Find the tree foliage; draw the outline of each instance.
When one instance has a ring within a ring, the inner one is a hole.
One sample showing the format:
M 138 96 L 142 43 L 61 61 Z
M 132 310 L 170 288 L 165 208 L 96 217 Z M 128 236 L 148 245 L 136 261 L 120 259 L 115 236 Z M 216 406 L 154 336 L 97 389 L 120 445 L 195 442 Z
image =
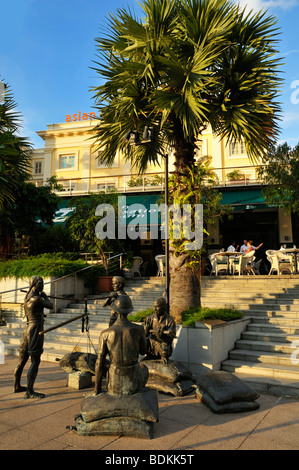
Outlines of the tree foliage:
M 13 205 L 15 200 L 15 196 L 18 191 L 20 185 L 30 176 L 31 164 L 30 153 L 31 147 L 26 138 L 19 136 L 21 115 L 15 111 L 16 105 L 9 87 L 5 84 L 4 102 L 0 104 L 0 210 L 6 205 Z
M 38 238 L 46 230 L 44 226 L 52 226 L 55 213 L 58 208 L 60 200 L 58 196 L 52 191 L 56 186 L 56 182 L 55 178 L 50 178 L 45 186 L 36 187 L 33 183 L 20 182 L 14 193 L 14 201 L 13 205 L 6 203 L 0 212 L 0 238 L 1 252 L 5 254 L 11 250 L 12 239 L 18 234 L 19 236 L 23 235 L 30 236 L 31 240 L 31 247 L 34 252 L 34 248 L 38 243 Z
M 106 252 L 110 251 L 120 253 L 121 249 L 120 243 L 116 235 L 115 239 L 110 238 L 100 239 L 96 237 L 96 226 L 100 219 L 96 214 L 96 208 L 101 204 L 107 204 L 114 208 L 115 214 L 115 221 L 117 222 L 118 207 L 117 202 L 117 194 L 112 192 L 107 194 L 103 192 L 100 192 L 96 194 L 91 194 L 87 197 L 81 198 L 77 198 L 70 203 L 75 206 L 75 210 L 66 222 L 71 238 L 77 245 L 79 251 L 94 253 L 100 254 L 105 270 L 108 271 Z
M 215 135 L 234 141 L 243 138 L 248 155 L 254 160 L 266 156 L 267 148 L 275 141 L 280 108 L 276 101 L 280 82 L 278 76 L 277 39 L 278 31 L 275 18 L 263 12 L 247 14 L 242 8 L 227 0 L 144 0 L 142 4 L 144 18 L 138 18 L 128 9 L 120 9 L 110 16 L 107 35 L 96 39 L 99 60 L 94 68 L 105 83 L 94 88 L 95 103 L 100 115 L 100 121 L 96 128 L 98 143 L 102 148 L 101 161 L 111 164 L 118 149 L 142 172 L 149 163 L 157 164 L 159 155 L 174 148 L 178 176 L 186 173 L 186 166 L 194 165 L 194 149 L 201 132 L 210 124 Z M 149 145 L 130 146 L 122 140 L 129 129 L 136 130 L 141 134 L 145 126 L 154 126 L 156 139 Z
M 293 148 L 286 143 L 276 146 L 269 152 L 268 163 L 264 166 L 260 167 L 259 172 L 259 176 L 262 180 L 264 184 L 263 189 L 263 193 L 268 204 L 276 204 L 283 207 L 287 210 L 299 213 L 299 143 Z

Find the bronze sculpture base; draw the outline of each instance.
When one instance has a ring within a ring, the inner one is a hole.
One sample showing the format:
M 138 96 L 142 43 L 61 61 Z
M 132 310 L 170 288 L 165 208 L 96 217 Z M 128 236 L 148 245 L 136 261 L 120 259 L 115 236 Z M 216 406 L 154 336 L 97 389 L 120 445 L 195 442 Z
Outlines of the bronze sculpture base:
M 81 435 L 111 435 L 128 436 L 140 438 L 152 438 L 153 432 L 153 423 L 158 421 L 158 403 L 157 394 L 152 390 L 145 388 L 136 394 L 117 396 L 106 393 L 102 393 L 98 395 L 86 397 L 81 405 L 80 414 L 75 417 L 76 428 L 76 432 Z

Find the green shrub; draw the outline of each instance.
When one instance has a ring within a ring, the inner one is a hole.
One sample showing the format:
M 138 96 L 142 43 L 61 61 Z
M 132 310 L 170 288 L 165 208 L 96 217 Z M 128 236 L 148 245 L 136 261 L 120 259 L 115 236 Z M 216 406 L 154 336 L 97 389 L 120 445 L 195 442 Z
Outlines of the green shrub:
M 34 257 L 28 257 L 24 259 L 19 259 L 8 261 L 4 261 L 0 262 L 0 279 L 5 278 L 29 278 L 35 275 L 38 275 L 45 278 L 51 276 L 61 277 L 78 271 L 89 266 L 91 266 L 83 260 L 76 259 L 77 255 L 72 253 L 53 253 L 49 254 L 45 254 Z M 97 278 L 99 274 L 104 272 L 102 266 L 96 266 L 78 273 L 78 276 L 86 280 L 90 280 L 96 276 Z
M 195 326 L 195 322 L 202 322 L 209 319 L 228 321 L 236 320 L 243 317 L 243 313 L 233 308 L 218 308 L 198 307 L 196 308 L 190 308 L 186 310 L 182 313 L 182 324 L 186 326 Z
M 144 322 L 145 318 L 150 315 L 154 314 L 154 308 L 152 307 L 145 310 L 137 312 L 133 315 L 128 315 L 128 317 L 129 321 L 134 322 Z
M 205 320 L 211 319 L 227 321 L 231 321 L 239 319 L 243 317 L 243 314 L 239 311 L 233 308 L 210 308 L 204 307 L 200 308 L 190 308 L 186 310 L 182 313 L 182 319 L 183 317 L 182 325 L 189 326 L 195 326 L 195 322 L 202 322 Z M 150 315 L 154 314 L 154 307 L 147 309 L 143 311 L 136 312 L 136 314 L 128 316 L 128 319 L 133 322 L 144 322 L 145 318 Z

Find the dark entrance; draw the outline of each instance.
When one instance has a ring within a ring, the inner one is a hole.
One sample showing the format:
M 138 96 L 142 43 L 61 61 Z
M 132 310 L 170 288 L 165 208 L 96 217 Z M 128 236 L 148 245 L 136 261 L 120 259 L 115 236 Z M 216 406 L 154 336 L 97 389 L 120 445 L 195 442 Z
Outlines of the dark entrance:
M 234 212 L 233 218 L 231 220 L 227 219 L 220 223 L 220 248 L 227 248 L 234 241 L 241 246 L 244 239 L 251 240 L 253 241 L 253 245 L 258 246 L 261 242 L 263 245 L 256 253 L 256 258 L 257 260 L 261 258 L 266 261 L 265 251 L 271 249 L 279 249 L 279 235 L 278 218 L 277 209 L 272 210 L 264 211 L 250 211 L 246 210 L 241 212 Z

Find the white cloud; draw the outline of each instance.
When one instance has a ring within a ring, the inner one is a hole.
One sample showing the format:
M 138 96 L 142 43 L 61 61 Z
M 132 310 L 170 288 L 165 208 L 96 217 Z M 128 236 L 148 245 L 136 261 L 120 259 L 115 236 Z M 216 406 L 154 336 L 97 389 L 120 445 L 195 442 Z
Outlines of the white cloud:
M 282 125 L 285 127 L 289 127 L 290 125 L 299 124 L 299 112 L 295 112 L 289 111 L 291 112 L 286 112 L 282 118 Z
M 299 4 L 297 0 L 235 0 L 235 3 L 239 3 L 242 7 L 248 6 L 247 7 L 250 11 L 251 9 L 256 10 L 266 9 L 273 8 L 280 8 L 286 10 L 295 6 Z

